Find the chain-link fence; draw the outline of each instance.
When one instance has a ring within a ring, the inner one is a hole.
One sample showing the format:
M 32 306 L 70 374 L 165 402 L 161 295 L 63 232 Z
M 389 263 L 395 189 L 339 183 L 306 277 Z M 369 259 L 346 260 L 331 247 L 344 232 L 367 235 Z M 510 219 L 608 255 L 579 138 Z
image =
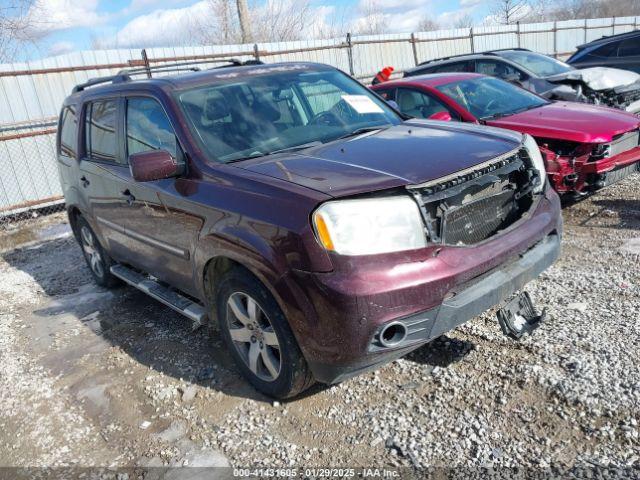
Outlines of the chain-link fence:
M 46 119 L 37 123 L 28 123 L 0 126 L 0 207 L 0 234 L 18 228 L 23 221 L 61 209 L 64 202 L 57 171 L 55 155 L 55 146 L 57 126 L 55 119 Z
M 309 61 L 330 64 L 367 83 L 384 66 L 394 66 L 397 74 L 426 60 L 461 54 L 504 48 L 525 48 L 562 58 L 575 50 L 576 46 L 599 37 L 637 29 L 639 17 L 625 17 L 458 29 L 419 33 L 367 36 L 346 36 L 342 38 L 264 44 L 193 47 L 155 48 L 141 51 L 135 50 L 115 50 L 79 52 L 23 64 L 0 65 L 0 236 L 18 228 L 30 219 L 61 209 L 63 201 L 56 163 L 55 146 L 57 119 L 61 103 L 74 86 L 94 77 L 112 75 L 125 68 L 158 66 L 178 62 L 190 62 L 202 69 L 212 67 L 222 59 L 236 58 L 242 60 L 256 59 L 269 63 L 292 61 Z

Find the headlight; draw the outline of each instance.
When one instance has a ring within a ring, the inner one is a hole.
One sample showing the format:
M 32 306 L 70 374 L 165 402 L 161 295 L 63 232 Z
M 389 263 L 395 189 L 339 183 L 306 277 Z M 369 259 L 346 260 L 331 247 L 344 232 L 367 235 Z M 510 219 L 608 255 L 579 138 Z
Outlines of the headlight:
M 330 201 L 320 206 L 313 214 L 313 224 L 320 243 L 327 249 L 343 255 L 360 255 L 375 254 L 408 250 L 426 247 L 426 237 L 421 216 L 416 202 L 409 197 L 396 196 L 380 198 Z
M 524 145 L 532 162 L 534 168 L 538 171 L 540 178 L 540 182 L 534 189 L 535 194 L 543 191 L 546 183 L 546 170 L 543 158 L 535 139 L 531 136 L 525 133 L 524 138 Z

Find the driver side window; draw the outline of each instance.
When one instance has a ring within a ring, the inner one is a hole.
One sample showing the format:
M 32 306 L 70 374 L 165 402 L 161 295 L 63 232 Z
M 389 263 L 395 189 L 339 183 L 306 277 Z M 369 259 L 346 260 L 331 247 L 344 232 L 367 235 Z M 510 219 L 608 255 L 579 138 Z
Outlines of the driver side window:
M 400 88 L 397 92 L 397 101 L 400 111 L 405 114 L 413 117 L 426 119 L 440 112 L 447 112 L 454 116 L 447 107 L 438 100 L 425 93 L 410 89 Z
M 519 80 L 523 80 L 523 73 L 510 65 L 500 61 L 486 60 L 478 60 L 476 63 L 476 73 L 478 73 L 503 79 L 510 77 L 514 77 Z
M 163 108 L 156 100 L 149 98 L 140 97 L 127 99 L 126 123 L 127 155 L 154 150 L 164 150 L 169 152 L 174 158 L 178 158 L 177 138 Z

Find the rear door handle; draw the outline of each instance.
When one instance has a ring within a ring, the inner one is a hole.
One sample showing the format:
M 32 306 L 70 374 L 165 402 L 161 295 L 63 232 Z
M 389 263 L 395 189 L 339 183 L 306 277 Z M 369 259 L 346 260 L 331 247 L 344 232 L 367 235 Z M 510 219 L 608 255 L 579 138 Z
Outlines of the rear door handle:
M 133 196 L 128 188 L 121 193 L 126 197 L 127 197 L 127 204 L 131 207 L 134 203 L 136 199 L 134 195 Z
M 84 188 L 88 187 L 90 185 L 90 181 L 85 177 L 87 176 L 82 176 L 80 179 Z

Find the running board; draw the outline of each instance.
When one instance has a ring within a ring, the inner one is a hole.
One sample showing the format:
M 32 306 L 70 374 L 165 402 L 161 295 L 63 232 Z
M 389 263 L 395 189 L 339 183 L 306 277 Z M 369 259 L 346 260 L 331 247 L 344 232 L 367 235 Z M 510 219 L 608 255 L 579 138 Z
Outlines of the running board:
M 192 322 L 192 330 L 195 330 L 206 323 L 207 314 L 204 307 L 188 298 L 140 273 L 123 265 L 114 265 L 109 269 L 113 275 L 150 296 L 151 297 L 190 319 Z

